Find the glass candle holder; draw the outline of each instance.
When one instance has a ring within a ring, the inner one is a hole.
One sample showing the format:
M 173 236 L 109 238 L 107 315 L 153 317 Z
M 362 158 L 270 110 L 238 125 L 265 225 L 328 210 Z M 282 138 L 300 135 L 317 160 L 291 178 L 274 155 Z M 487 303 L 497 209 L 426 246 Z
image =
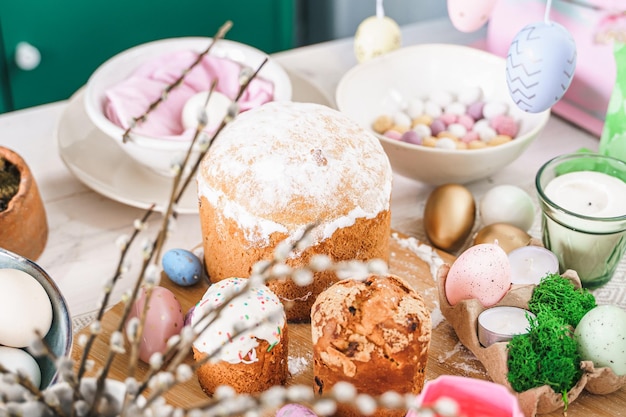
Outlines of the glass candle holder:
M 591 153 L 577 153 L 559 156 L 547 162 L 541 167 L 536 176 L 536 187 L 542 215 L 542 243 L 557 256 L 561 272 L 567 269 L 576 270 L 584 287 L 591 289 L 602 286 L 610 280 L 626 249 L 626 162 L 609 156 Z

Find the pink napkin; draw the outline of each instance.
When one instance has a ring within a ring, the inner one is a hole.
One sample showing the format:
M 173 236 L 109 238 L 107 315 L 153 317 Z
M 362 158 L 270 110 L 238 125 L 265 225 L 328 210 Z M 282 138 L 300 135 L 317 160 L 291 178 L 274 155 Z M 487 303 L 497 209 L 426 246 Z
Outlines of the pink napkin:
M 134 132 L 140 135 L 178 140 L 190 140 L 195 129 L 184 129 L 181 118 L 183 108 L 188 99 L 197 93 L 209 90 L 213 81 L 217 79 L 216 90 L 234 100 L 239 89 L 239 76 L 241 65 L 229 59 L 206 55 L 196 67 L 186 75 L 182 84 L 171 91 L 169 97 L 150 113 L 146 121 L 134 128 Z M 142 115 L 153 101 L 158 99 L 166 87 L 179 77 L 183 70 L 189 67 L 197 57 L 197 53 L 190 51 L 178 51 L 162 55 L 141 65 L 130 77 L 105 91 L 105 115 L 114 123 L 122 128 L 127 129 L 132 118 Z M 244 111 L 273 100 L 274 87 L 271 81 L 256 77 L 251 82 L 239 101 L 240 111 Z

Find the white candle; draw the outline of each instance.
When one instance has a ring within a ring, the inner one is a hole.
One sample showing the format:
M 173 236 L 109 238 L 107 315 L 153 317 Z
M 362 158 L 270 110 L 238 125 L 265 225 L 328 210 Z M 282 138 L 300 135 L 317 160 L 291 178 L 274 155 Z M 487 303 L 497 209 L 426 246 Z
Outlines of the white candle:
M 578 273 L 584 285 L 592 287 L 604 284 L 610 278 L 615 265 L 619 262 L 626 244 L 625 229 L 619 228 L 620 220 L 614 221 L 609 219 L 626 215 L 626 183 L 619 179 L 604 173 L 592 171 L 578 171 L 557 176 L 548 182 L 544 190 L 544 195 L 562 210 L 556 210 L 544 207 L 544 218 L 543 222 L 544 244 L 557 255 L 562 270 L 573 269 Z
M 545 195 L 562 208 L 580 215 L 597 218 L 617 217 L 626 215 L 626 183 L 619 179 L 601 172 L 589 171 L 580 171 L 565 174 L 552 179 L 545 188 Z
M 549 274 L 559 273 L 559 264 L 557 256 L 549 250 L 543 247 L 530 245 L 531 246 L 525 246 L 515 249 L 508 253 L 508 256 L 511 267 L 511 280 L 512 284 L 539 284 L 542 278 Z
M 497 306 L 483 311 L 478 317 L 478 335 L 479 341 L 485 348 L 496 342 L 509 341 L 513 336 L 527 333 L 530 325 L 527 315 L 531 317 L 535 317 L 533 313 L 521 308 L 508 306 Z

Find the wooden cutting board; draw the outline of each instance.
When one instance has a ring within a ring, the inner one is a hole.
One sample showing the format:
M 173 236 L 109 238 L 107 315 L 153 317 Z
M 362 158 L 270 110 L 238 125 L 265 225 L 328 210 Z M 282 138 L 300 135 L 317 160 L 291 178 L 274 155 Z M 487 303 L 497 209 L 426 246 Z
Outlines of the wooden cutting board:
M 460 344 L 452 327 L 445 321 L 438 307 L 438 296 L 434 279 L 431 273 L 432 260 L 450 263 L 455 259 L 452 255 L 442 252 L 436 251 L 412 238 L 394 232 L 391 239 L 389 267 L 391 272 L 406 279 L 423 297 L 432 314 L 433 329 L 426 375 L 427 381 L 444 374 L 459 375 L 483 379 L 489 379 L 483 366 L 470 351 Z M 287 384 L 302 384 L 313 386 L 313 378 L 310 324 L 289 324 L 289 356 L 291 376 Z M 622 389 L 616 393 L 600 396 L 584 393 L 568 408 L 567 417 L 598 416 L 616 416 L 621 414 L 626 406 L 626 390 Z M 105 359 L 110 335 L 117 327 L 124 306 L 120 303 L 106 313 L 103 322 L 103 332 L 94 345 L 91 356 L 98 370 Z M 207 398 L 196 380 L 193 379 L 184 384 L 179 384 L 165 396 L 170 404 L 186 408 L 199 403 Z M 165 277 L 160 284 L 173 291 L 185 312 L 199 300 L 209 286 L 205 282 L 192 287 L 178 287 Z M 128 367 L 128 358 L 124 355 L 118 356 L 112 365 L 110 375 L 115 379 L 124 380 Z M 81 349 L 74 343 L 72 355 L 75 360 L 81 357 Z M 140 379 L 146 372 L 146 364 L 141 363 L 136 376 Z M 558 411 L 545 416 L 563 416 Z M 193 360 L 190 353 L 188 360 L 190 364 Z M 78 334 L 87 332 L 86 328 Z

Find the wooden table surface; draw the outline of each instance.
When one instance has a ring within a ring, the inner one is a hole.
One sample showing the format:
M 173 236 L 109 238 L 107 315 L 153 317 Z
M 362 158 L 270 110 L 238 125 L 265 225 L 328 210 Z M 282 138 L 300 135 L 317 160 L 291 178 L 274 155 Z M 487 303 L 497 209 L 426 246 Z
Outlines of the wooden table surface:
M 436 262 L 452 262 L 454 258 L 449 254 L 438 252 L 429 253 L 430 248 L 415 239 L 394 233 L 391 239 L 390 271 L 406 279 L 423 297 L 432 314 L 433 330 L 426 376 L 427 380 L 431 380 L 440 375 L 449 374 L 484 379 L 489 379 L 483 366 L 470 351 L 461 345 L 452 327 L 445 321 L 439 309 L 436 284 L 432 274 Z M 291 376 L 287 384 L 305 384 L 313 387 L 313 377 L 310 326 L 306 324 L 289 324 L 289 356 Z M 600 396 L 584 392 L 569 406 L 567 417 L 598 416 L 614 417 L 624 415 L 626 402 L 626 390 L 622 389 L 612 394 Z M 189 407 L 207 398 L 200 388 L 197 379 L 193 379 L 184 384 L 178 385 L 165 396 L 169 403 L 176 406 Z M 123 309 L 123 305 L 119 304 L 107 312 L 103 321 L 103 333 L 94 346 L 92 357 L 98 366 L 104 361 L 108 338 L 117 325 Z M 199 300 L 207 288 L 207 283 L 185 288 L 176 286 L 166 277 L 160 284 L 174 292 L 179 300 L 185 312 Z M 124 380 L 129 359 L 124 356 L 118 356 L 113 365 L 111 373 L 112 378 Z M 136 376 L 145 375 L 146 365 L 142 363 Z M 78 358 L 81 352 L 75 344 L 72 357 Z M 555 417 L 563 415 L 562 409 L 546 415 Z M 193 361 L 191 353 L 186 361 Z

